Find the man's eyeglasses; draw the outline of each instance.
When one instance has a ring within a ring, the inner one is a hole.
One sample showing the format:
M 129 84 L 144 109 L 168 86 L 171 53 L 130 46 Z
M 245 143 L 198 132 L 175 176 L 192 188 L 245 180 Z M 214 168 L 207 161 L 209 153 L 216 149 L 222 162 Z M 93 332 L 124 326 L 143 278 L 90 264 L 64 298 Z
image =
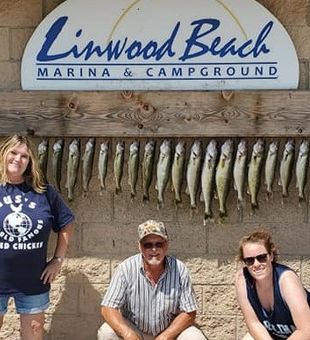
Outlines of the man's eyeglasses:
M 243 259 L 244 262 L 246 266 L 252 266 L 254 263 L 256 258 L 258 262 L 262 263 L 266 263 L 268 259 L 268 253 L 263 253 L 265 254 L 260 254 L 254 257 L 247 257 Z
M 145 249 L 162 248 L 163 248 L 166 242 L 157 242 L 153 243 L 149 242 L 144 242 L 146 243 L 141 243 L 143 248 Z

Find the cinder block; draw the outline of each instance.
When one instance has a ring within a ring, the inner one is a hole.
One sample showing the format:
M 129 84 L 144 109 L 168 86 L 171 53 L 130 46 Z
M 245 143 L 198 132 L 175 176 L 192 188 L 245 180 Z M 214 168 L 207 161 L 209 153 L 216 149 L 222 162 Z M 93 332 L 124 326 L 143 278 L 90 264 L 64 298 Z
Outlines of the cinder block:
M 237 308 L 237 303 L 235 295 L 235 289 L 233 285 L 228 286 L 228 285 L 219 286 L 215 286 L 207 285 L 204 289 L 204 298 L 203 302 L 204 310 L 204 314 L 221 315 L 235 315 Z
M 193 257 L 185 259 L 184 261 L 188 268 L 190 272 L 192 280 L 194 284 L 204 285 L 221 284 L 233 284 L 235 275 L 236 268 L 236 264 L 233 258 L 229 257 L 222 257 L 215 258 L 203 258 L 198 257 L 194 258 Z
M 84 284 L 82 285 L 80 290 L 79 313 L 81 315 L 93 315 L 95 316 L 99 314 L 100 316 L 100 305 L 103 295 L 103 293 L 107 290 L 103 288 L 107 287 L 106 286 L 102 284 Z
M 31 36 L 34 30 L 29 28 L 21 28 L 17 29 L 11 29 L 11 56 L 10 54 L 11 59 L 20 61 L 22 58 L 23 53 L 27 43 Z
M 235 317 L 231 316 L 222 316 L 216 317 L 218 316 L 208 315 L 198 316 L 197 320 L 199 325 L 209 340 L 235 340 L 236 328 L 236 324 Z
M 0 62 L 0 90 L 7 90 L 5 91 L 20 89 L 20 63 L 18 62 Z
M 60 4 L 66 0 L 45 0 L 44 3 L 44 9 L 43 11 L 45 17 L 48 14 Z
M 306 286 L 304 287 L 310 291 L 310 257 L 304 257 L 301 263 L 301 279 L 303 283 Z
M 308 90 L 309 88 L 309 60 L 300 60 L 299 63 L 300 70 L 299 72 L 300 76 L 298 89 L 301 90 Z
M 309 4 L 307 0 L 295 0 L 291 1 L 283 0 L 259 0 L 258 2 L 260 3 L 270 11 L 284 26 L 290 25 L 294 25 L 303 26 L 307 25 L 307 16 L 308 8 Z
M 65 284 L 53 284 L 50 294 L 51 303 L 47 313 L 52 314 L 71 314 L 75 315 L 78 313 L 79 299 L 80 284 L 76 283 L 70 283 L 66 282 Z
M 10 56 L 9 53 L 10 50 L 9 45 L 9 29 L 7 28 L 0 28 L 0 47 L 1 45 L 0 54 L 0 61 L 8 61 Z
M 90 283 L 95 284 L 99 284 L 108 283 L 110 278 L 110 263 L 109 259 L 100 258 L 92 257 L 83 257 L 81 258 L 72 258 L 68 259 L 64 268 L 63 275 L 67 277 L 67 280 L 71 282 L 78 283 L 88 284 Z
M 0 26 L 15 27 L 20 27 L 29 26 L 35 27 L 41 22 L 42 18 L 42 0 L 1 0 L 0 7 Z
M 298 58 L 303 59 L 308 59 L 310 54 L 310 43 L 308 38 L 310 33 L 310 27 L 306 27 L 294 26 L 290 26 L 286 28 L 293 41 L 297 52 Z

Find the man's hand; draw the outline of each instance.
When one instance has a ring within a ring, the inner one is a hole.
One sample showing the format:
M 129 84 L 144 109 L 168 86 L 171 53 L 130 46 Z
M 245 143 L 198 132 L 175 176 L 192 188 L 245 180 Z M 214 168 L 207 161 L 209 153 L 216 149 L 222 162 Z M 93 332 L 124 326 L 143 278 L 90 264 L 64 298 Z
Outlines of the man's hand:
M 162 332 L 162 333 L 155 337 L 154 340 L 175 340 L 173 339 L 175 338 L 170 336 L 164 332 Z
M 123 337 L 124 340 L 144 340 L 139 336 L 140 335 L 136 333 L 132 330 L 131 330 L 127 332 Z

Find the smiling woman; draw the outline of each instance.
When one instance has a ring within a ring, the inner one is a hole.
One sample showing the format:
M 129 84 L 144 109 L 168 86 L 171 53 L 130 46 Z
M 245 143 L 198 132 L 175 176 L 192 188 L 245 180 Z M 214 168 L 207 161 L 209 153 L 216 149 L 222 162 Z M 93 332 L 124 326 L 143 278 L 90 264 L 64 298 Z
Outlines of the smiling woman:
M 310 339 L 310 293 L 304 289 L 300 280 L 294 271 L 288 267 L 276 262 L 277 258 L 277 251 L 276 247 L 272 241 L 270 233 L 266 230 L 260 229 L 242 238 L 240 242 L 238 259 L 244 262 L 245 267 L 237 273 L 235 282 L 237 299 L 245 319 L 249 333 L 243 338 L 248 340 L 253 339 L 288 339 L 292 334 L 300 336 L 299 339 Z

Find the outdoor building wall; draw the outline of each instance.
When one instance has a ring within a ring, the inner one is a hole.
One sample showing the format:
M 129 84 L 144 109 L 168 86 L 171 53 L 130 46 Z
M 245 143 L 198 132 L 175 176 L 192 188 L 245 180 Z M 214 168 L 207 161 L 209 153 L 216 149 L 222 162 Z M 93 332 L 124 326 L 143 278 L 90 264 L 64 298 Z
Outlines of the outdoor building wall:
M 188 197 L 183 193 L 183 206 L 177 210 L 174 204 L 173 195 L 167 187 L 164 207 L 158 211 L 156 204 L 156 194 L 153 177 L 150 203 L 142 206 L 141 177 L 139 177 L 137 198 L 132 202 L 127 181 L 127 169 L 128 145 L 133 139 L 125 138 L 126 146 L 123 183 L 123 192 L 116 196 L 114 192 L 112 152 L 110 155 L 106 192 L 100 195 L 97 167 L 99 146 L 104 137 L 104 130 L 96 141 L 96 151 L 89 193 L 84 198 L 80 184 L 80 175 L 75 192 L 75 199 L 70 205 L 76 214 L 75 229 L 68 256 L 63 265 L 61 274 L 52 286 L 51 297 L 52 303 L 47 313 L 46 334 L 45 338 L 49 340 L 85 340 L 96 339 L 96 332 L 101 324 L 100 307 L 101 298 L 107 287 L 114 269 L 119 262 L 137 252 L 137 225 L 149 218 L 162 220 L 167 226 L 170 238 L 170 252 L 185 262 L 189 267 L 199 303 L 198 323 L 210 340 L 228 340 L 241 339 L 245 332 L 245 327 L 242 316 L 236 302 L 234 288 L 234 276 L 238 265 L 235 261 L 239 238 L 257 226 L 265 226 L 270 229 L 280 250 L 280 262 L 290 265 L 297 271 L 306 287 L 310 289 L 310 267 L 309 182 L 306 189 L 307 201 L 299 207 L 294 175 L 290 188 L 290 197 L 282 204 L 280 188 L 275 182 L 275 193 L 271 200 L 266 201 L 266 191 L 262 182 L 259 197 L 260 208 L 255 215 L 251 215 L 248 197 L 242 216 L 237 209 L 237 196 L 231 187 L 228 199 L 228 216 L 223 223 L 210 223 L 203 225 L 203 204 L 199 202 L 198 211 L 191 216 Z M 23 50 L 27 41 L 36 27 L 49 12 L 62 1 L 56 0 L 0 0 L 0 91 L 9 91 L 20 90 L 20 66 Z M 284 25 L 294 42 L 300 62 L 300 90 L 309 90 L 310 30 L 310 0 L 267 0 L 260 2 L 274 14 Z M 18 319 L 11 305 L 0 334 L 0 339 L 7 340 L 19 339 L 18 331 L 19 327 Z M 65 180 L 67 153 L 65 149 L 62 182 L 63 195 L 66 199 Z M 55 239 L 55 235 L 51 235 L 51 250 Z M 112 138 L 110 142 L 114 149 L 116 139 Z M 50 137 L 50 151 L 55 139 Z M 87 139 L 82 137 L 82 151 Z M 35 137 L 34 141 L 37 145 L 42 140 Z M 187 149 L 191 144 L 192 140 L 187 138 Z M 146 139 L 139 139 L 142 147 Z M 217 201 L 212 207 L 216 211 Z M 284 140 L 280 140 L 283 149 Z M 64 144 L 68 145 L 69 137 Z

